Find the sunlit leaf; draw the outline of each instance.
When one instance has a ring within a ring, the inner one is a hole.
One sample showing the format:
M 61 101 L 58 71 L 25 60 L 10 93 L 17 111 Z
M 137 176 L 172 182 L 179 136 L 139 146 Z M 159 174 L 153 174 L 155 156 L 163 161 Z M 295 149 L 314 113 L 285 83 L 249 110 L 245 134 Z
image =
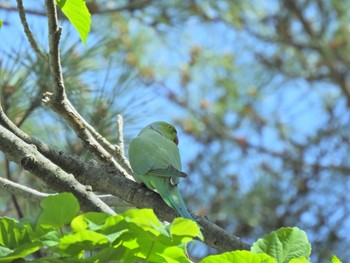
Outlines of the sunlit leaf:
M 329 262 L 330 263 L 342 263 L 342 261 L 335 255 L 334 254 Z
M 105 213 L 93 212 L 90 212 L 79 215 L 72 220 L 71 225 L 72 229 L 76 232 L 87 229 L 87 228 L 91 230 L 96 230 L 102 228 L 106 220 L 110 215 L 109 215 Z
M 60 241 L 60 249 L 64 250 L 65 252 L 70 254 L 73 255 L 77 255 L 83 251 L 97 249 L 95 248 L 105 247 L 109 242 L 106 236 L 102 234 L 97 233 L 93 231 L 88 230 L 84 230 L 79 232 L 72 235 L 65 235 Z
M 41 201 L 41 206 L 43 210 L 38 219 L 38 223 L 37 224 L 44 228 L 48 227 L 59 228 L 70 222 L 76 215 L 79 210 L 79 204 L 77 200 L 72 193 L 62 193 L 61 194 L 50 196 L 46 198 Z
M 265 253 L 276 259 L 280 263 L 288 263 L 291 259 L 296 258 L 304 257 L 309 258 L 311 251 L 311 246 L 308 240 L 305 232 L 296 227 L 289 227 L 287 228 L 281 228 L 276 231 L 274 231 L 255 242 L 252 247 L 251 251 L 255 253 Z
M 254 254 L 253 252 L 247 251 L 234 251 L 232 252 L 227 252 L 222 254 L 209 256 L 200 261 L 200 263 L 218 263 L 216 262 L 225 263 L 230 263 L 234 262 L 245 263 L 276 263 L 277 261 L 268 255 L 266 254 Z
M 86 41 L 88 34 L 90 30 L 91 22 L 91 16 L 84 0 L 56 0 L 57 5 L 60 7 L 62 11 L 73 25 L 78 32 L 81 39 L 84 44 L 85 45 L 86 45 Z
M 304 257 L 300 257 L 302 258 L 295 258 L 291 259 L 288 263 L 311 263 L 311 261 Z
M 201 234 L 199 226 L 196 223 L 189 219 L 181 218 L 175 218 L 170 227 L 170 232 L 172 236 L 176 236 L 180 238 L 181 242 L 188 242 L 192 240 L 193 238 L 198 237 L 203 238 L 202 234 Z
M 41 245 L 40 242 L 27 242 L 29 243 L 25 243 L 17 247 L 9 254 L 5 256 L 0 258 L 0 263 L 7 262 L 12 262 L 16 259 L 18 259 L 26 257 L 26 256 L 31 254 L 40 249 Z
M 3 218 L 0 218 L 0 244 L 7 247 L 11 249 L 14 248 L 18 247 L 18 246 L 27 242 L 30 242 L 30 239 L 29 232 L 31 228 L 29 224 L 19 222 L 15 219 L 5 217 L 1 217 Z

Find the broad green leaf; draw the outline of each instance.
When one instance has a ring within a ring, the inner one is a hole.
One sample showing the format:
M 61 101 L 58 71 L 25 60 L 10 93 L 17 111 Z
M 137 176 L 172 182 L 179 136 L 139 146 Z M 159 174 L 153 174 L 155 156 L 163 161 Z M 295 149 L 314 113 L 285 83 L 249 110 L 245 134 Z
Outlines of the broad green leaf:
M 112 234 L 113 234 L 122 230 L 128 230 L 128 226 L 126 221 L 125 223 L 124 217 L 118 214 L 117 215 L 111 216 L 110 216 L 106 219 L 105 223 L 101 229 L 101 232 L 107 235 Z
M 151 227 L 154 226 L 159 226 L 162 224 L 161 223 L 154 213 L 152 209 L 131 209 L 122 214 L 127 222 L 133 222 L 141 226 Z
M 25 257 L 40 249 L 41 245 L 40 242 L 27 242 L 29 243 L 25 243 L 15 248 L 12 253 L 0 258 L 0 263 L 7 262 L 12 262 L 16 259 L 24 258 Z
M 276 263 L 276 260 L 266 254 L 254 254 L 253 252 L 247 251 L 234 251 L 230 252 L 227 252 L 222 254 L 209 256 L 201 260 L 200 263 L 218 263 L 216 262 L 225 263 L 230 263 L 234 262 L 245 263 Z
M 106 235 L 106 236 L 108 239 L 110 243 L 112 243 L 119 238 L 120 238 L 121 235 L 128 232 L 130 230 L 126 229 L 124 229 L 120 230 L 120 231 L 109 234 Z
M 53 228 L 57 229 L 69 223 L 76 215 L 79 210 L 79 204 L 77 200 L 72 193 L 61 193 L 57 195 L 51 196 L 46 198 L 41 201 L 41 206 L 43 209 L 38 219 L 37 225 L 39 225 L 44 228 Z
M 131 224 L 137 225 L 136 226 L 141 228 L 145 231 L 148 231 L 154 235 L 160 236 L 160 233 L 166 233 L 165 227 L 159 220 L 154 213 L 152 209 L 131 209 L 122 214 L 125 218 L 125 221 L 128 222 L 130 227 L 135 227 Z
M 125 249 L 126 248 L 120 247 L 117 248 L 113 247 L 108 247 L 100 250 L 96 253 L 95 253 L 91 256 L 85 259 L 80 261 L 81 262 L 89 262 L 93 263 L 98 262 L 118 262 L 118 260 L 120 260 L 124 259 Z M 125 259 L 124 261 L 120 261 L 122 262 L 126 262 Z
M 342 263 L 342 261 L 335 255 L 334 254 L 329 262 L 330 263 Z
M 97 212 L 87 212 L 89 213 L 82 214 L 74 218 L 71 223 L 71 226 L 74 232 L 78 232 L 83 231 L 87 229 L 95 231 L 106 235 L 106 236 L 111 244 L 124 233 L 128 231 L 126 222 L 122 225 L 118 224 L 124 220 L 123 216 L 117 215 L 111 216 L 105 213 Z
M 25 243 L 30 241 L 29 233 L 31 229 L 31 226 L 27 223 L 18 222 L 17 220 L 11 218 L 3 217 L 1 218 L 0 219 L 0 245 L 2 245 L 11 249 L 13 249 Z
M 305 232 L 296 227 L 290 227 L 286 228 L 281 228 L 276 231 L 274 231 L 262 238 L 255 242 L 250 250 L 255 253 L 265 253 L 276 259 L 278 263 L 288 263 L 291 259 L 304 257 L 308 259 L 311 253 L 311 246 L 308 240 Z
M 0 20 L 0 29 L 2 26 L 3 22 L 4 21 Z
M 165 244 L 159 241 L 157 238 L 153 239 L 149 236 L 141 234 L 135 238 L 128 241 L 124 241 L 122 245 L 127 249 L 124 259 L 127 262 L 137 262 L 141 260 L 142 263 L 144 261 L 149 262 L 189 262 L 188 258 L 187 258 L 185 249 L 169 244 Z
M 72 24 L 78 32 L 79 35 L 84 45 L 86 45 L 86 41 L 88 34 L 90 30 L 91 22 L 91 16 L 84 0 L 56 0 L 57 5 L 61 8 L 62 11 Z
M 88 250 L 92 250 L 97 248 L 106 247 L 106 245 L 110 243 L 109 242 L 106 236 L 102 234 L 97 233 L 93 231 L 88 230 L 84 230 L 77 233 L 70 235 L 66 235 L 60 239 L 60 249 L 71 255 L 77 255 L 84 251 Z
M 311 263 L 311 261 L 304 257 L 300 257 L 302 258 L 295 258 L 291 259 L 288 263 Z
M 142 238 L 136 239 L 138 238 L 134 238 L 127 240 L 123 240 L 123 245 L 124 247 L 129 249 L 130 250 L 136 249 L 140 247 L 140 245 L 138 241 L 142 240 Z M 148 247 L 150 243 L 148 242 L 149 240 L 148 238 L 144 244 L 143 248 L 146 248 L 147 245 Z
M 191 262 L 186 255 L 186 251 L 178 247 L 174 247 L 166 247 L 162 253 L 159 255 L 164 259 L 163 262 L 179 262 L 183 263 L 187 262 Z
M 171 236 L 177 236 L 181 238 L 181 242 L 187 242 L 191 241 L 194 237 L 200 237 L 201 240 L 203 240 L 203 235 L 201 234 L 199 226 L 196 223 L 189 219 L 181 218 L 175 218 L 175 219 L 170 226 L 170 230 Z
M 0 258 L 5 256 L 8 255 L 13 252 L 13 250 L 6 247 L 0 245 Z
M 49 231 L 44 235 L 40 237 L 41 243 L 43 245 L 49 247 L 53 247 L 58 246 L 59 242 L 61 236 L 58 231 Z
M 106 219 L 111 215 L 109 215 L 105 213 L 95 212 L 90 212 L 79 215 L 72 220 L 71 225 L 73 231 L 78 232 L 85 229 L 96 230 L 101 229 L 105 223 Z

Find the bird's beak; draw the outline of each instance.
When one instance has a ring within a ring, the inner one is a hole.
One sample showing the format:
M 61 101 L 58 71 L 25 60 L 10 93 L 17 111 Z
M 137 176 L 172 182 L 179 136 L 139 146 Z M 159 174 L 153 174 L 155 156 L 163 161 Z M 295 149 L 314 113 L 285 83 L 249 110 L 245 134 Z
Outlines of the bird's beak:
M 175 135 L 174 142 L 177 146 L 178 145 L 179 141 L 178 137 L 179 136 Z

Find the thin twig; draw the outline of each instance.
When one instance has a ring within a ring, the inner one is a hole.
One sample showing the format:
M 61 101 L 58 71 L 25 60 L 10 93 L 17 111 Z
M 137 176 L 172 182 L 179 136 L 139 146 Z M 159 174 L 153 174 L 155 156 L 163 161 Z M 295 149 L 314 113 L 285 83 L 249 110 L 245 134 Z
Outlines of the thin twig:
M 132 178 L 129 172 L 118 163 L 113 157 L 98 141 L 91 133 L 91 129 L 87 129 L 86 125 L 87 123 L 81 116 L 74 108 L 66 97 L 60 102 L 55 101 L 55 99 L 51 99 L 54 95 L 46 91 L 44 95 L 43 101 L 47 107 L 51 108 L 52 110 L 56 112 L 67 121 L 68 124 L 72 127 L 76 134 L 81 140 L 85 147 L 92 153 L 101 161 L 105 163 L 110 164 L 117 168 L 124 176 L 130 179 Z M 105 140 L 100 134 L 98 138 Z
M 40 201 L 44 198 L 52 194 L 49 194 L 43 193 L 31 188 L 25 186 L 14 182 L 10 180 L 0 177 L 0 188 L 16 196 L 21 196 L 28 200 L 35 202 L 39 202 Z
M 49 59 L 50 63 L 51 73 L 53 77 L 55 85 L 54 86 L 55 99 L 59 102 L 64 100 L 66 96 L 65 94 L 64 81 L 63 79 L 61 63 L 59 49 L 59 45 L 62 28 L 58 26 L 58 22 L 56 5 L 54 0 L 46 0 L 45 2 L 46 4 L 48 20 L 49 42 Z
M 89 8 L 89 4 L 88 6 L 90 14 L 97 15 L 101 15 L 108 14 L 119 13 L 122 11 L 129 11 L 131 12 L 137 10 L 141 10 L 145 8 L 152 3 L 152 0 L 146 0 L 142 1 L 133 1 L 131 2 L 127 5 L 120 7 L 102 9 L 99 7 L 103 5 L 98 5 L 97 8 Z M 8 11 L 16 12 L 18 11 L 17 7 L 8 5 L 4 3 L 0 3 L 0 9 Z M 42 11 L 33 9 L 25 9 L 25 12 L 32 15 L 41 16 L 46 16 L 46 13 Z M 103 7 L 105 7 L 104 4 Z M 65 17 L 62 18 L 65 19 Z
M 132 170 L 130 165 L 125 155 L 124 150 L 123 129 L 123 119 L 121 115 L 118 115 L 117 130 L 118 128 L 118 145 L 114 145 L 112 144 L 99 133 L 88 123 L 81 117 L 80 119 L 87 129 L 96 140 L 109 154 L 117 159 L 119 164 L 128 174 L 132 174 Z
M 117 128 L 118 132 L 117 137 L 117 145 L 119 146 L 121 154 L 124 155 L 124 147 L 123 124 L 123 119 L 122 115 L 118 114 L 117 117 Z
M 23 218 L 23 214 L 21 209 L 17 200 L 17 198 L 15 194 L 11 194 L 12 201 L 17 212 L 17 214 L 19 218 Z M 6 157 L 5 161 L 6 171 L 6 176 L 8 180 L 12 180 L 12 178 L 10 168 L 10 163 L 8 159 Z
M 16 123 L 17 127 L 21 127 L 24 122 L 31 114 L 36 108 L 40 106 L 42 99 L 41 100 L 42 94 L 41 96 L 41 91 L 38 91 L 38 92 L 35 96 L 34 100 L 32 100 L 29 106 L 20 120 Z
M 35 39 L 34 38 L 32 33 L 30 29 L 29 28 L 26 18 L 22 0 L 17 0 L 17 5 L 20 18 L 22 25 L 24 29 L 25 34 L 31 46 L 39 58 L 43 59 L 43 60 L 47 61 L 48 59 L 47 55 L 44 54 L 40 49 Z

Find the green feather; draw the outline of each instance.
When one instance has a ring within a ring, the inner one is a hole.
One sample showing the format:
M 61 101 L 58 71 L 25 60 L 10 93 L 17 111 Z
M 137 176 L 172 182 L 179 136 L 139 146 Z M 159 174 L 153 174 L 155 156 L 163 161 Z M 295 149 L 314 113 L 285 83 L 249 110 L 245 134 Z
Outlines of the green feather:
M 185 177 L 188 175 L 181 171 L 181 161 L 179 151 L 177 145 L 177 133 L 175 128 L 171 125 L 165 122 L 156 122 L 147 126 L 140 132 L 138 136 L 131 141 L 129 148 L 129 159 L 136 181 L 144 183 L 149 189 L 157 191 L 161 196 L 167 205 L 176 210 L 181 216 L 195 221 L 189 213 L 179 191 L 178 186 L 181 177 Z

